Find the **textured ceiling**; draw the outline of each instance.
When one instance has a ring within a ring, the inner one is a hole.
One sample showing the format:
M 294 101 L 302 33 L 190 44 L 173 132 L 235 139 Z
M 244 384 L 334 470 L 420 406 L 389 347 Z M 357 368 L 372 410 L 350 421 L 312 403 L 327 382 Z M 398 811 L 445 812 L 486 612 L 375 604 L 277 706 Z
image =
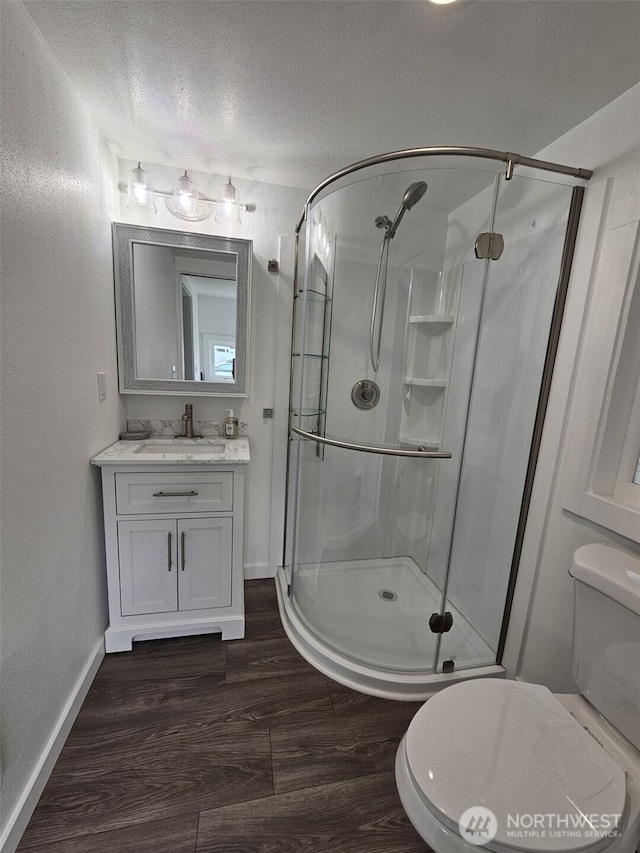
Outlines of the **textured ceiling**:
M 640 80 L 640 2 L 636 0 L 477 0 L 457 8 L 439 8 L 421 0 L 77 0 L 26 0 L 25 7 L 119 156 L 307 188 L 346 164 L 385 151 L 416 146 L 469 145 L 532 155 Z

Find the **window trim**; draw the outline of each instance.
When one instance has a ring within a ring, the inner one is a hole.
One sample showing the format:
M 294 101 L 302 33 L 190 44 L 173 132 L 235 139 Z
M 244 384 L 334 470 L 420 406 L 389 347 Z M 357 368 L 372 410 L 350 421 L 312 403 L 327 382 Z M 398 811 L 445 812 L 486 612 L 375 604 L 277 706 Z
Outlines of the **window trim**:
M 596 250 L 590 303 L 587 310 L 566 436 L 563 476 L 564 487 L 563 508 L 640 544 L 640 487 L 632 483 L 637 464 L 640 441 L 640 346 L 636 345 L 640 297 L 640 168 L 609 180 Z

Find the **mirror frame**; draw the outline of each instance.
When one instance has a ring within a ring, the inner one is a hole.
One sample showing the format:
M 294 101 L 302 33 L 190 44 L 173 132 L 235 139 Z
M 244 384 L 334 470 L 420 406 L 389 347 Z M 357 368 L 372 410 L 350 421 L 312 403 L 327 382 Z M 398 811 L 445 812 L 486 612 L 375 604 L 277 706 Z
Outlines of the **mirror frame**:
M 248 396 L 249 333 L 252 260 L 252 241 L 248 240 L 185 232 L 113 222 L 112 226 L 116 304 L 119 385 L 120 393 L 186 395 Z M 231 383 L 190 380 L 138 378 L 136 373 L 135 305 L 133 259 L 133 243 L 199 250 L 206 252 L 221 252 L 236 255 L 236 348 L 235 381 Z

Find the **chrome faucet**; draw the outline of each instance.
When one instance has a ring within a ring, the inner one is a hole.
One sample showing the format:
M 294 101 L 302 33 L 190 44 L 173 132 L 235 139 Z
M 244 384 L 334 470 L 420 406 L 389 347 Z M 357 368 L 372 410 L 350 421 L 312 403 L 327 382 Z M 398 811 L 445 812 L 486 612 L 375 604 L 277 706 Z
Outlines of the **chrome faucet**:
M 193 409 L 192 404 L 186 404 L 184 414 L 182 415 L 182 419 L 185 423 L 185 438 L 193 438 L 193 422 L 192 411 Z
M 183 435 L 176 435 L 175 438 L 201 438 L 201 435 L 194 435 L 193 430 L 193 404 L 185 404 L 185 411 L 183 414 L 181 419 L 185 422 L 185 431 Z

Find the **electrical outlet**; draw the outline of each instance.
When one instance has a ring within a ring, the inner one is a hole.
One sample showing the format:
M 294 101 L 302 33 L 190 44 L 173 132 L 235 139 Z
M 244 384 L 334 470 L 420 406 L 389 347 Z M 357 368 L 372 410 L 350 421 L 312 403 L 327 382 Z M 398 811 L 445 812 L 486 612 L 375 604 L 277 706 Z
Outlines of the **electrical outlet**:
M 107 388 L 106 373 L 102 372 L 98 372 L 97 376 L 98 390 L 98 397 L 99 401 L 104 401 L 107 397 Z

